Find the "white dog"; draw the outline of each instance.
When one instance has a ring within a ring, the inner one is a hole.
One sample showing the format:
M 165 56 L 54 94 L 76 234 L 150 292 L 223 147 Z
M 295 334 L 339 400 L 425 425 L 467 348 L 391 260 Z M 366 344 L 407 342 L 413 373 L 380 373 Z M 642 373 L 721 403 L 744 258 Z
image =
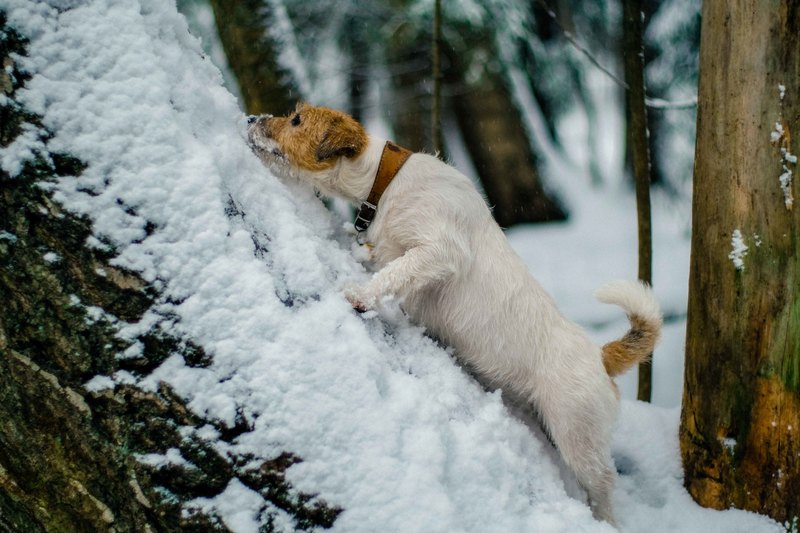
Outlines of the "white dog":
M 390 143 L 367 135 L 361 125 L 343 112 L 300 104 L 288 117 L 261 116 L 248 118 L 250 144 L 267 166 L 279 176 L 301 179 L 325 194 L 342 197 L 361 207 L 362 219 L 375 215 L 364 236 L 373 246 L 373 259 L 380 268 L 366 285 L 346 292 L 347 298 L 357 310 L 376 308 L 383 297 L 396 296 L 409 316 L 423 325 L 434 335 L 454 347 L 457 356 L 485 380 L 533 404 L 558 450 L 587 493 L 595 517 L 615 524 L 611 499 L 616 473 L 610 453 L 610 435 L 618 408 L 618 392 L 611 378 L 651 355 L 661 329 L 662 316 L 650 289 L 637 282 L 612 282 L 595 293 L 600 301 L 620 305 L 630 317 L 631 329 L 624 337 L 601 348 L 594 344 L 580 327 L 564 317 L 509 244 L 482 197 L 467 177 L 432 155 L 414 154 L 405 159 L 402 152 L 387 164 L 387 150 L 399 151 Z M 386 165 L 396 174 L 374 206 L 364 205 L 378 179 L 385 181 Z

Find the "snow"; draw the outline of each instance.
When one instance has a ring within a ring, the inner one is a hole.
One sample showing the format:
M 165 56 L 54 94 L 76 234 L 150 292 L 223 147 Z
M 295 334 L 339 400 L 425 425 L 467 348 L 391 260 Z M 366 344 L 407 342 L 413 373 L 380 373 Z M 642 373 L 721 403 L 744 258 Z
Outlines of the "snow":
M 97 392 L 102 390 L 109 389 L 114 387 L 114 380 L 108 376 L 98 375 L 92 378 L 83 385 L 85 389 L 90 392 Z
M 182 456 L 180 452 L 177 448 L 170 448 L 163 454 L 146 454 L 140 455 L 136 458 L 144 464 L 152 466 L 181 465 L 182 466 L 191 465 Z
M 61 261 L 61 257 L 56 253 L 51 251 L 44 254 L 43 257 L 44 260 L 49 263 L 56 263 L 60 261 Z
M 45 145 L 40 138 L 37 129 L 28 124 L 23 124 L 23 130 L 10 145 L 4 148 L 0 157 L 0 168 L 12 177 L 17 176 L 22 170 L 25 163 L 32 161 L 37 153 L 43 151 Z
M 747 254 L 749 248 L 745 243 L 741 232 L 738 228 L 733 231 L 731 241 L 731 251 L 728 257 L 733 263 L 736 270 L 742 271 L 745 269 L 744 258 Z
M 126 340 L 159 324 L 166 332 L 191 338 L 214 359 L 208 368 L 191 368 L 176 354 L 147 376 L 124 373 L 92 378 L 84 386 L 93 391 L 133 382 L 151 391 L 165 380 L 197 415 L 231 425 L 242 414 L 253 427 L 228 444 L 211 428 L 196 433 L 233 457 L 270 459 L 287 450 L 304 459 L 285 473 L 293 488 L 343 508 L 333 531 L 511 532 L 613 531 L 610 526 L 593 520 L 572 479 L 534 422 L 511 415 L 499 392 L 487 393 L 459 367 L 452 355 L 399 315 L 360 317 L 345 303 L 341 288 L 368 275 L 351 253 L 351 237 L 341 230 L 342 220 L 331 214 L 309 189 L 273 178 L 250 152 L 243 138 L 244 117 L 174 5 L 161 0 L 60 2 L 55 6 L 23 0 L 1 0 L 10 22 L 30 38 L 29 57 L 19 59 L 32 78 L 18 97 L 54 134 L 47 149 L 71 153 L 89 165 L 80 176 L 59 179 L 53 196 L 69 210 L 92 218 L 95 235 L 87 244 L 97 247 L 110 243 L 119 253 L 113 263 L 136 271 L 162 292 L 156 306 L 137 324 L 115 323 Z M 666 203 L 654 209 L 655 288 L 666 310 L 679 318 L 666 327 L 665 340 L 656 355 L 656 398 L 663 408 L 624 400 L 612 450 L 622 474 L 614 498 L 622 528 L 627 531 L 768 532 L 781 527 L 764 517 L 736 510 L 712 511 L 695 505 L 682 486 L 677 436 L 688 256 L 685 228 Z M 510 240 L 569 316 L 586 325 L 599 340 L 609 340 L 627 326 L 619 311 L 592 301 L 591 292 L 608 279 L 633 276 L 635 247 L 633 197 L 622 185 L 592 191 L 579 167 L 549 163 L 548 174 L 568 191 L 574 215 L 570 223 L 513 229 Z M 234 532 L 252 532 L 270 520 L 277 531 L 292 530 L 292 519 L 234 478 L 221 494 L 193 501 L 184 511 L 214 510 Z M 23 146 L 35 147 L 34 133 L 1 152 L 4 168 L 14 169 L 27 156 Z M 154 465 L 183 464 L 178 449 L 139 459 Z M 91 307 L 91 319 L 114 319 Z
M 11 233 L 4 230 L 0 232 L 0 241 L 6 241 L 12 244 L 16 243 L 18 239 L 17 236 Z
M 783 104 L 786 88 L 783 84 L 778 84 L 781 111 L 780 118 L 775 124 L 774 130 L 770 132 L 771 143 L 780 145 L 780 151 L 781 173 L 778 179 L 784 198 L 784 204 L 787 209 L 792 209 L 794 201 L 792 189 L 793 172 L 788 165 L 797 165 L 797 156 L 793 154 L 789 151 L 790 137 L 784 128 L 783 121 Z
M 770 134 L 771 142 L 775 143 L 779 142 L 783 139 L 785 134 L 784 129 L 782 123 L 779 121 L 775 123 L 773 131 Z
M 784 202 L 787 209 L 791 209 L 793 204 L 792 185 L 792 171 L 784 164 L 782 167 L 783 172 L 779 177 L 780 186 L 784 195 Z

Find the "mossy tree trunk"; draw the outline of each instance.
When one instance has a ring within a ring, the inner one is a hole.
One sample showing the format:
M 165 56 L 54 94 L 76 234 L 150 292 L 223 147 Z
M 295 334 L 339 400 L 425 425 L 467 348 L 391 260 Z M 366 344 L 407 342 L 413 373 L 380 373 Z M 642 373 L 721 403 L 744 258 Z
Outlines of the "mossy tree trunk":
M 175 316 L 163 316 L 161 321 L 133 340 L 118 336 L 121 323 L 140 323 L 145 313 L 153 313 L 160 294 L 134 273 L 110 264 L 116 255 L 110 243 L 89 248 L 86 243 L 92 236 L 91 222 L 63 210 L 48 192 L 55 181 L 79 175 L 86 165 L 70 155 L 39 150 L 14 177 L 0 169 L 0 531 L 41 532 L 113 531 L 120 532 L 193 531 L 228 531 L 217 515 L 185 511 L 182 504 L 199 497 L 215 497 L 235 478 L 293 517 L 297 528 L 330 527 L 339 511 L 292 489 L 283 477 L 286 469 L 301 460 L 287 451 L 253 469 L 250 459 L 223 456 L 193 431 L 210 423 L 227 443 L 250 429 L 250 424 L 242 415 L 233 427 L 195 416 L 164 382 L 155 392 L 120 383 L 98 390 L 88 390 L 84 385 L 96 375 L 111 376 L 120 371 L 143 378 L 170 356 L 181 356 L 187 366 L 206 367 L 212 360 L 189 339 L 176 338 L 164 332 Z M 41 118 L 25 110 L 14 97 L 29 77 L 17 67 L 13 58 L 26 53 L 26 39 L 6 24 L 4 13 L 0 11 L 0 91 L 0 146 L 6 147 L 26 128 L 38 131 L 44 147 L 52 135 L 43 128 Z M 152 467 L 136 460 L 136 454 L 162 454 L 176 448 L 187 463 L 183 466 Z M 131 357 L 116 357 L 136 342 L 141 349 Z
M 766 514 L 781 522 L 797 520 L 800 510 L 800 265 L 800 208 L 792 202 L 798 195 L 796 157 L 800 144 L 790 133 L 800 131 L 800 2 L 796 0 L 749 1 L 745 2 L 704 2 L 702 16 L 698 120 L 694 178 L 693 227 L 684 393 L 680 435 L 686 487 L 699 504 L 723 510 L 732 506 Z
M 154 480 L 155 471 L 136 461 L 132 453 L 164 452 L 166 447 L 182 445 L 177 427 L 197 423 L 164 386 L 160 393 L 144 393 L 126 385 L 91 394 L 83 386 L 93 376 L 122 370 L 137 373 L 152 369 L 178 348 L 178 340 L 151 332 L 138 339 L 145 346 L 142 355 L 123 364 L 114 356 L 130 344 L 117 337 L 115 321 L 137 322 L 151 306 L 155 295 L 138 276 L 109 264 L 114 252 L 87 248 L 86 240 L 91 234 L 89 222 L 64 212 L 38 184 L 81 173 L 84 164 L 67 154 L 37 153 L 14 178 L 0 171 L 0 398 L 0 531 L 153 531 L 193 529 L 225 530 L 218 522 L 200 517 L 185 520 L 180 513 L 181 490 L 175 490 L 176 500 L 163 502 L 155 486 L 172 487 Z M 0 11 L 0 58 L 3 64 L 2 91 L 6 99 L 0 107 L 0 145 L 8 146 L 26 125 L 41 128 L 40 118 L 28 113 L 13 100 L 27 76 L 17 69 L 12 54 L 25 54 L 25 39 L 6 25 Z M 201 350 L 184 346 L 197 357 L 195 364 L 204 360 Z

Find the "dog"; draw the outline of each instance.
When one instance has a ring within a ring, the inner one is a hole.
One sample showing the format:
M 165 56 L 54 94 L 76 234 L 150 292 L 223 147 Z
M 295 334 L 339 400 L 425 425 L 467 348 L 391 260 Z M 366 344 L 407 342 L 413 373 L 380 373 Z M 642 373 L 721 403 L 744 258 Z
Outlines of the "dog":
M 417 153 L 407 156 L 375 205 L 367 205 L 389 143 L 367 134 L 363 127 L 347 114 L 333 109 L 302 104 L 286 117 L 248 116 L 248 136 L 251 147 L 269 169 L 281 178 L 303 180 L 324 195 L 344 198 L 374 217 L 362 236 L 372 247 L 372 259 L 379 268 L 367 284 L 344 291 L 347 299 L 359 312 L 379 308 L 384 298 L 397 297 L 408 316 L 455 350 L 456 356 L 484 381 L 532 404 L 554 445 L 587 493 L 594 517 L 616 525 L 611 498 L 616 475 L 610 451 L 611 430 L 618 410 L 619 394 L 612 378 L 649 357 L 660 335 L 662 314 L 650 288 L 640 282 L 618 281 L 607 284 L 594 294 L 601 302 L 619 305 L 628 315 L 632 328 L 621 338 L 599 348 L 578 325 L 565 318 L 510 245 L 484 199 L 468 178 L 433 155 Z

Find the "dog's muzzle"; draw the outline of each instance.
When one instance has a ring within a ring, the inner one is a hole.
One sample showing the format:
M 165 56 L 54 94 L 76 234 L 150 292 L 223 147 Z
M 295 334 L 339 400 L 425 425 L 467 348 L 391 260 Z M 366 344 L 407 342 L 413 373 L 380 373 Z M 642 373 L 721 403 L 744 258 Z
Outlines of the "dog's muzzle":
M 265 120 L 273 118 L 273 115 L 269 114 L 262 114 L 260 115 L 248 115 L 247 118 L 247 123 L 248 125 L 252 125 L 259 121 L 259 120 L 263 119 Z

